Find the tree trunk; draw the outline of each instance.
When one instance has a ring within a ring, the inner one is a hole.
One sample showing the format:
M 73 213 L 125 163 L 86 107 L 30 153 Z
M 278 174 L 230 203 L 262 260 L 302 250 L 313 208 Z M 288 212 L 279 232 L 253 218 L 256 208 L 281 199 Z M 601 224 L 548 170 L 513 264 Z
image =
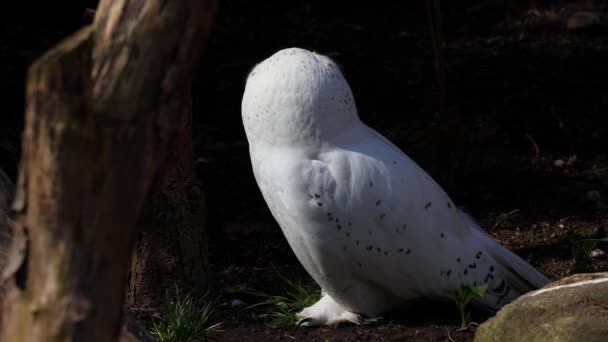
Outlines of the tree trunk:
M 147 196 L 156 179 L 183 114 L 179 109 L 190 84 L 205 36 L 209 29 L 215 1 L 193 0 L 168 1 L 156 0 L 101 0 L 93 25 L 82 30 L 59 45 L 33 64 L 28 73 L 26 115 L 21 164 L 13 208 L 16 214 L 15 229 L 27 237 L 27 246 L 22 263 L 9 280 L 3 302 L 2 341 L 116 341 L 120 333 L 123 301 L 132 246 L 139 234 L 138 221 Z
M 19 243 L 24 241 L 16 241 L 14 231 L 13 222 L 10 216 L 10 203 L 12 202 L 14 194 L 14 185 L 5 173 L 0 168 L 0 278 L 2 281 L 6 278 L 5 274 L 11 274 L 18 267 L 23 258 L 20 254 L 18 249 L 13 248 Z M 0 301 L 4 294 L 4 288 L 0 285 Z M 11 270 L 10 262 L 13 261 L 17 266 L 13 266 Z
M 14 185 L 1 168 L 0 171 L 0 263 L 0 273 L 4 274 L 8 269 L 10 273 L 9 260 L 22 259 L 14 255 L 19 252 L 13 247 L 21 242 L 15 239 L 13 222 L 10 216 L 10 203 L 14 195 Z M 149 332 L 142 327 L 133 316 L 127 313 L 123 320 L 120 336 L 120 342 L 155 342 L 156 340 L 151 336 Z M 3 286 L 0 286 L 0 298 L 2 298 L 4 291 Z
M 181 122 L 175 139 L 172 143 L 168 160 L 164 165 L 161 180 L 145 208 L 143 219 L 143 233 L 136 244 L 129 272 L 128 304 L 130 309 L 145 311 L 157 310 L 163 302 L 166 291 L 171 292 L 178 288 L 183 291 L 193 291 L 203 295 L 209 288 L 209 267 L 207 259 L 207 245 L 203 234 L 205 206 L 202 183 L 194 173 L 192 143 L 192 112 L 190 95 L 187 94 L 182 110 L 186 119 Z
M 6 267 L 10 259 L 10 247 L 13 241 L 13 235 L 12 221 L 10 218 L 10 203 L 12 202 L 14 194 L 14 185 L 5 173 L 0 168 L 0 274 L 2 274 Z M 3 291 L 0 287 L 0 293 Z

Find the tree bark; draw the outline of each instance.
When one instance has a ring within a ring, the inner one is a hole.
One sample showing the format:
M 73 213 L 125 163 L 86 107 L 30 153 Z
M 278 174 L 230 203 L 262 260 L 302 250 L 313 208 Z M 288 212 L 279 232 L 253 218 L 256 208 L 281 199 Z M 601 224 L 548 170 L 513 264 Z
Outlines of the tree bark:
M 17 251 L 14 246 L 19 245 L 21 241 L 15 238 L 13 221 L 10 217 L 10 204 L 14 195 L 14 185 L 1 168 L 0 171 L 0 264 L 0 272 L 4 275 L 9 269 L 8 260 L 23 259 L 13 254 Z M 124 317 L 119 340 L 121 342 L 154 342 L 156 341 L 147 330 L 142 327 L 133 316 L 127 313 Z M 0 298 L 3 298 L 4 287 L 0 285 Z
M 129 271 L 128 307 L 137 311 L 158 311 L 165 297 L 166 292 L 173 293 L 177 287 L 182 293 L 190 291 L 203 295 L 209 289 L 210 283 L 207 256 L 207 244 L 204 238 L 205 200 L 201 181 L 194 172 L 192 142 L 192 111 L 190 94 L 187 94 L 181 110 L 184 114 L 185 120 L 181 121 L 176 138 L 171 145 L 169 156 L 163 168 L 161 180 L 150 198 L 150 202 L 146 205 L 143 217 L 143 233 L 136 243 Z
M 12 202 L 14 194 L 14 185 L 5 173 L 0 168 L 0 274 L 2 274 L 8 264 L 11 257 L 10 258 L 11 245 L 13 241 L 13 232 L 12 221 L 10 217 L 10 203 Z M 0 287 L 0 293 L 3 291 Z
M 120 333 L 123 298 L 132 246 L 139 233 L 138 220 L 150 188 L 154 184 L 183 114 L 179 110 L 189 86 L 214 11 L 214 1 L 196 0 L 165 1 L 161 0 L 101 0 L 94 23 L 63 42 L 32 65 L 28 73 L 26 115 L 21 164 L 13 208 L 16 214 L 14 228 L 28 238 L 22 264 L 9 280 L 3 302 L 2 341 L 116 341 Z
M 10 213 L 10 203 L 12 202 L 14 195 L 14 185 L 7 175 L 0 168 L 0 279 L 4 280 L 6 278 L 5 274 L 10 274 L 15 271 L 15 266 L 11 267 L 10 262 L 13 261 L 17 268 L 23 259 L 19 252 L 20 250 L 15 248 L 19 242 L 15 238 L 13 223 Z M 0 285 L 0 301 L 4 294 L 4 288 Z

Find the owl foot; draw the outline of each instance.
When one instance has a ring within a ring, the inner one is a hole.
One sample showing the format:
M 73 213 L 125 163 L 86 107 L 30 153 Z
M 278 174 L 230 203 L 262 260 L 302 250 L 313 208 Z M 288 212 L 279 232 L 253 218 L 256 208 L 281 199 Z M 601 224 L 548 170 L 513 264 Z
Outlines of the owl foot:
M 311 306 L 303 309 L 303 310 L 295 315 L 298 319 L 297 326 L 308 326 L 335 325 L 341 323 L 353 323 L 359 326 L 363 321 L 362 316 L 347 311 L 342 308 L 328 295 L 324 295 L 318 302 Z

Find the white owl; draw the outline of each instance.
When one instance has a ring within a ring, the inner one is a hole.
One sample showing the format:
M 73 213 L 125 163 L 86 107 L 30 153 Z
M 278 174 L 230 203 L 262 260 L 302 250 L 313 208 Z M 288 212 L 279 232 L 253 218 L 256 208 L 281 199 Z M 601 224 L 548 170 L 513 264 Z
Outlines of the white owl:
M 487 293 L 475 303 L 482 308 L 497 309 L 524 293 L 545 285 L 549 280 L 523 260 L 493 240 L 481 230 L 473 220 L 458 209 L 438 184 L 422 169 L 397 147 L 359 119 L 351 90 L 336 64 L 327 57 L 300 48 L 290 48 L 278 52 L 256 66 L 249 74 L 242 102 L 242 118 L 250 148 L 250 155 L 255 178 L 267 204 L 300 262 L 325 293 L 321 300 L 298 314 L 302 324 L 313 326 L 348 321 L 360 324 L 362 315 L 372 317 L 403 306 L 415 299 L 447 300 L 464 282 L 473 285 L 489 284 Z

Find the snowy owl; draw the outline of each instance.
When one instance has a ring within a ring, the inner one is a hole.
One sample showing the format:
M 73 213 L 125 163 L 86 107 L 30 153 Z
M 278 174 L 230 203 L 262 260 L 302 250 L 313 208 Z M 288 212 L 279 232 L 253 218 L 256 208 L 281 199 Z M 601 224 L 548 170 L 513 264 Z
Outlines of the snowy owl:
M 460 211 L 437 183 L 401 150 L 377 132 L 360 121 L 351 90 L 337 65 L 328 57 L 298 48 L 283 49 L 255 66 L 248 76 L 242 102 L 242 118 L 248 141 L 253 172 L 264 199 L 299 261 L 322 289 L 323 297 L 316 303 L 297 314 L 302 325 L 314 326 L 347 322 L 360 323 L 363 317 L 374 317 L 391 310 L 400 308 L 417 299 L 446 300 L 464 283 L 474 286 L 488 284 L 488 291 L 474 303 L 484 309 L 497 309 L 524 293 L 545 285 L 549 280 L 523 260 L 485 234 L 470 217 Z

